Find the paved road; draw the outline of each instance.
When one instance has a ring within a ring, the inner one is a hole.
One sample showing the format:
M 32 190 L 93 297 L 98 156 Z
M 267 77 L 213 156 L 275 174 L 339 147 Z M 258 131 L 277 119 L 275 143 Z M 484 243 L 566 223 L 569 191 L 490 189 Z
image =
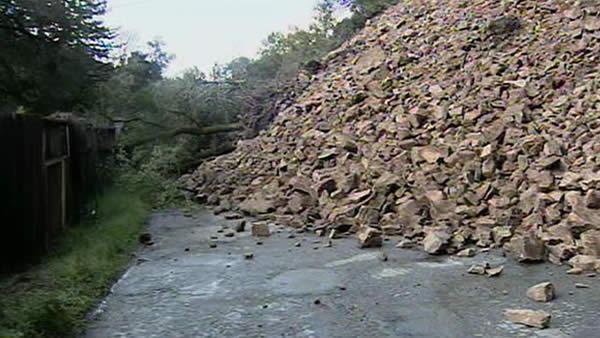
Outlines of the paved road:
M 95 314 L 85 337 L 399 337 L 598 337 L 600 330 L 600 277 L 567 276 L 564 268 L 545 264 L 525 266 L 516 264 L 497 253 L 481 254 L 473 258 L 433 257 L 418 251 L 395 249 L 393 241 L 386 242 L 383 250 L 390 258 L 386 261 L 380 259 L 382 250 L 360 250 L 353 239 L 336 240 L 332 247 L 325 247 L 325 239 L 305 234 L 290 239 L 291 230 L 279 230 L 260 244 L 246 232 L 229 239 L 217 232 L 226 221 L 207 212 L 199 212 L 190 218 L 176 212 L 155 214 L 150 221 L 149 230 L 153 235 L 156 244 L 138 252 L 139 261 L 127 271 Z M 505 308 L 545 309 L 553 315 L 550 328 L 544 330 L 528 329 L 504 321 L 502 313 Z M 552 281 L 558 289 L 557 300 L 547 304 L 534 303 L 524 296 L 527 287 L 546 280 Z M 493 265 L 504 264 L 505 270 L 499 278 L 490 278 L 465 274 L 469 265 L 486 260 Z M 219 235 L 217 248 L 208 248 L 211 235 Z M 575 282 L 590 284 L 590 289 L 575 289 Z M 254 260 L 245 260 L 245 252 L 254 252 Z

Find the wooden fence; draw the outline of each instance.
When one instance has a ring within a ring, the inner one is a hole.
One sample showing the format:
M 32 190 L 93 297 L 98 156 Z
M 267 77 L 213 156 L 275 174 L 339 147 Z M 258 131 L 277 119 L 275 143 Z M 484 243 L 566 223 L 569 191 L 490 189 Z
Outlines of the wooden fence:
M 65 227 L 78 222 L 84 205 L 98 190 L 101 183 L 96 170 L 99 153 L 98 138 L 98 130 L 75 120 L 55 120 L 26 115 L 0 116 L 0 153 L 2 162 L 0 164 L 0 272 L 18 269 L 38 260 L 42 256 Z

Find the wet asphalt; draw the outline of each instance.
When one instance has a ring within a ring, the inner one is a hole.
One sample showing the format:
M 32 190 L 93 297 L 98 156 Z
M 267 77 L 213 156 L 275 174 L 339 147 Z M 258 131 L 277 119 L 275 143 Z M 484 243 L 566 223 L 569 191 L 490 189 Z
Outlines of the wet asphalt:
M 91 317 L 86 337 L 404 337 L 600 337 L 600 277 L 574 276 L 565 274 L 566 268 L 549 264 L 521 265 L 497 252 L 481 253 L 471 258 L 431 256 L 420 251 L 395 248 L 395 238 L 385 242 L 383 249 L 359 249 L 354 238 L 333 240 L 333 246 L 327 247 L 327 238 L 305 233 L 297 235 L 293 229 L 272 228 L 272 237 L 256 239 L 247 231 L 226 238 L 219 230 L 232 223 L 207 211 L 199 211 L 190 216 L 173 211 L 154 214 L 149 221 L 148 230 L 153 236 L 154 245 L 140 249 L 129 268 Z M 542 330 L 511 324 L 504 319 L 503 311 L 508 308 L 542 309 L 552 314 L 550 327 Z M 537 303 L 525 298 L 527 287 L 546 281 L 554 282 L 558 297 L 550 303 Z M 482 262 L 504 266 L 503 274 L 495 278 L 466 274 L 469 265 Z M 575 283 L 587 283 L 591 288 L 577 290 Z M 246 259 L 246 253 L 253 253 L 253 259 Z M 216 248 L 211 248 L 209 242 L 216 242 Z

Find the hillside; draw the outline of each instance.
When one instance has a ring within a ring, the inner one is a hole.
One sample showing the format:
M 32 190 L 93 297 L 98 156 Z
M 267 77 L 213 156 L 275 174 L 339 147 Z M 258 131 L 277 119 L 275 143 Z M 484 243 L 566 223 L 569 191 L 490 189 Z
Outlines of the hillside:
M 292 105 L 280 112 L 271 126 L 254 139 L 239 142 L 237 151 L 201 165 L 187 182 L 198 194 L 198 199 L 222 210 L 236 209 L 292 227 L 308 227 L 326 234 L 358 233 L 363 246 L 379 245 L 380 237 L 399 236 L 402 245 L 418 244 L 432 254 L 457 252 L 472 245 L 485 248 L 503 246 L 521 262 L 548 259 L 556 264 L 571 259 L 571 264 L 593 269 L 600 254 L 600 61 L 600 5 L 596 1 L 538 0 L 506 1 L 405 0 L 368 24 L 358 35 L 322 61 L 324 67 Z

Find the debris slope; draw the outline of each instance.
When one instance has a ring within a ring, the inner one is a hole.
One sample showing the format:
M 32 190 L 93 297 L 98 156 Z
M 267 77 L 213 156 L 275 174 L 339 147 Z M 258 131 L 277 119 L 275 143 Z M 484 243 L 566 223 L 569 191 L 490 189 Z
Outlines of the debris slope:
M 364 246 L 381 245 L 378 236 L 402 236 L 404 242 L 418 244 L 431 254 L 454 253 L 469 246 L 504 247 L 520 261 L 549 260 L 557 264 L 572 259 L 574 265 L 588 269 L 599 267 L 600 241 L 600 14 L 600 5 L 595 1 L 526 0 L 516 1 L 472 0 L 404 1 L 368 23 L 364 31 L 322 60 L 323 68 L 291 105 L 281 111 L 271 126 L 254 139 L 240 141 L 236 151 L 201 165 L 194 174 L 187 177 L 187 185 L 197 192 L 198 200 L 215 206 L 219 210 L 235 209 L 291 227 L 310 227 L 325 233 L 357 233 Z

